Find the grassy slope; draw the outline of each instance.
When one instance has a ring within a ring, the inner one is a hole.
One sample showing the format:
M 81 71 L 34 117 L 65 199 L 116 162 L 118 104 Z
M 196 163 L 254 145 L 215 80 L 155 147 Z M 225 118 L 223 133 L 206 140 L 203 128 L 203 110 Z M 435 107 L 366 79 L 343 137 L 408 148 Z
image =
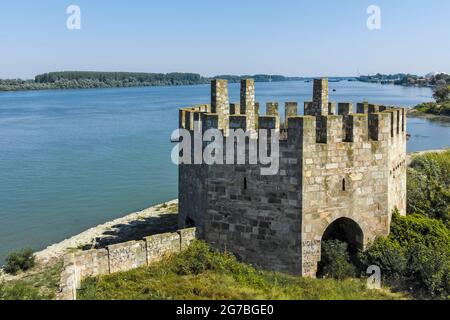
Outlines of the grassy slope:
M 62 269 L 62 260 L 50 265 L 37 266 L 35 269 L 21 275 L 19 274 L 16 280 L 12 280 L 5 283 L 0 283 L 0 300 L 47 300 L 55 298 L 55 294 L 59 286 L 60 276 Z
M 339 281 L 329 279 L 321 280 L 296 277 L 283 274 L 257 270 L 250 266 L 236 261 L 233 256 L 210 251 L 207 245 L 197 240 L 188 250 L 179 254 L 167 257 L 160 263 L 130 271 L 85 280 L 79 293 L 79 299 L 99 299 L 103 300 L 118 299 L 235 299 L 332 299 L 400 299 L 405 297 L 386 290 L 370 290 L 366 289 L 364 280 L 350 279 Z

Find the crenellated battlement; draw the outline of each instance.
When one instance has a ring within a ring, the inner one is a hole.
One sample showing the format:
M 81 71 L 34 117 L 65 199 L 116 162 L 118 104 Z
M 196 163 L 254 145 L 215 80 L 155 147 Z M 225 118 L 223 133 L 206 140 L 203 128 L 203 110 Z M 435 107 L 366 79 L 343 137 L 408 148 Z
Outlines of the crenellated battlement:
M 363 102 L 356 105 L 356 114 L 352 102 L 341 102 L 337 104 L 328 100 L 328 81 L 324 79 L 314 80 L 313 102 L 305 102 L 303 115 L 299 115 L 298 103 L 292 101 L 284 103 L 284 115 L 282 119 L 278 102 L 266 102 L 266 115 L 260 115 L 259 104 L 255 100 L 255 88 L 254 81 L 250 79 L 241 80 L 240 97 L 240 103 L 229 103 L 228 92 L 228 85 L 226 80 L 212 80 L 211 85 L 211 103 L 180 109 L 180 128 L 204 132 L 209 129 L 220 129 L 226 137 L 230 129 L 240 129 L 251 132 L 251 137 L 258 138 L 258 130 L 265 129 L 282 131 L 281 140 L 294 140 L 302 136 L 311 137 L 309 143 L 327 144 L 338 143 L 352 143 L 374 141 L 387 141 L 399 136 L 405 136 L 406 116 L 405 109 Z M 310 122 L 307 126 L 299 127 L 297 121 Z M 193 127 L 196 122 L 200 125 Z

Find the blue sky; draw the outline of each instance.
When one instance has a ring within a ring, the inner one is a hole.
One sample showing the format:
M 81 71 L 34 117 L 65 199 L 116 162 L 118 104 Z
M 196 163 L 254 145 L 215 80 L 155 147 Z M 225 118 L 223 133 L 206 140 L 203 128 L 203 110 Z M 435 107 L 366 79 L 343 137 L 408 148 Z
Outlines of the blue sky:
M 279 0 L 229 0 L 225 1 L 203 0 L 70 0 L 6 0 L 0 2 L 0 78 L 32 77 L 36 74 L 51 71 L 78 70 L 165 72 L 196 72 L 204 75 L 269 73 L 305 76 L 343 76 L 381 72 L 386 73 L 407 72 L 423 74 L 433 71 L 450 72 L 450 1 L 446 0 L 325 0 L 321 1 Z M 66 27 L 66 8 L 72 4 L 80 5 L 82 29 L 69 31 Z M 373 3 L 381 8 L 381 30 L 371 31 L 366 28 L 366 8 Z

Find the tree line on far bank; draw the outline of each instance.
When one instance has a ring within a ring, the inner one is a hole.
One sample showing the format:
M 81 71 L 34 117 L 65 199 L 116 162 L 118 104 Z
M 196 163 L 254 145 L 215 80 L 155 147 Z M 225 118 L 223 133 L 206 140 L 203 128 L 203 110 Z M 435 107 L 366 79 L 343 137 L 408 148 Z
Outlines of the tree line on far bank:
M 219 78 L 227 80 L 232 83 L 238 82 L 242 79 L 247 78 L 253 78 L 257 82 L 283 81 L 298 80 L 302 78 L 296 77 L 287 77 L 279 75 L 246 75 L 242 76 L 230 75 L 225 75 L 208 78 L 195 73 L 145 73 L 123 72 L 100 72 L 78 71 L 65 71 L 63 72 L 51 72 L 38 75 L 33 79 L 28 80 L 16 79 L 0 79 L 0 91 L 36 90 L 55 89 L 101 88 L 126 87 L 164 86 L 179 85 L 188 85 L 207 84 L 210 80 Z

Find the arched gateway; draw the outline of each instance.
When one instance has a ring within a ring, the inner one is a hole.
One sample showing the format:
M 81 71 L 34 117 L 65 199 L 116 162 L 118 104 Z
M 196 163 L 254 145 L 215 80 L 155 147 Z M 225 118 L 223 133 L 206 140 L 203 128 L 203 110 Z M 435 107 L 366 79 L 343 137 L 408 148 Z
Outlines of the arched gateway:
M 364 237 L 363 232 L 359 225 L 353 220 L 349 218 L 343 217 L 334 221 L 328 226 L 323 235 L 321 241 L 321 261 L 325 260 L 324 259 L 324 252 L 323 243 L 330 241 L 337 240 L 346 244 L 350 259 L 352 263 L 357 263 L 357 256 L 358 252 L 364 248 Z M 322 273 L 322 266 L 319 261 L 317 274 L 319 277 Z
M 363 249 L 363 241 L 364 239 L 363 232 L 359 225 L 353 220 L 349 218 L 343 217 L 336 220 L 329 225 L 325 231 L 321 239 L 322 243 L 325 241 L 334 240 L 338 240 L 347 243 L 350 255 L 355 255 L 359 250 Z

